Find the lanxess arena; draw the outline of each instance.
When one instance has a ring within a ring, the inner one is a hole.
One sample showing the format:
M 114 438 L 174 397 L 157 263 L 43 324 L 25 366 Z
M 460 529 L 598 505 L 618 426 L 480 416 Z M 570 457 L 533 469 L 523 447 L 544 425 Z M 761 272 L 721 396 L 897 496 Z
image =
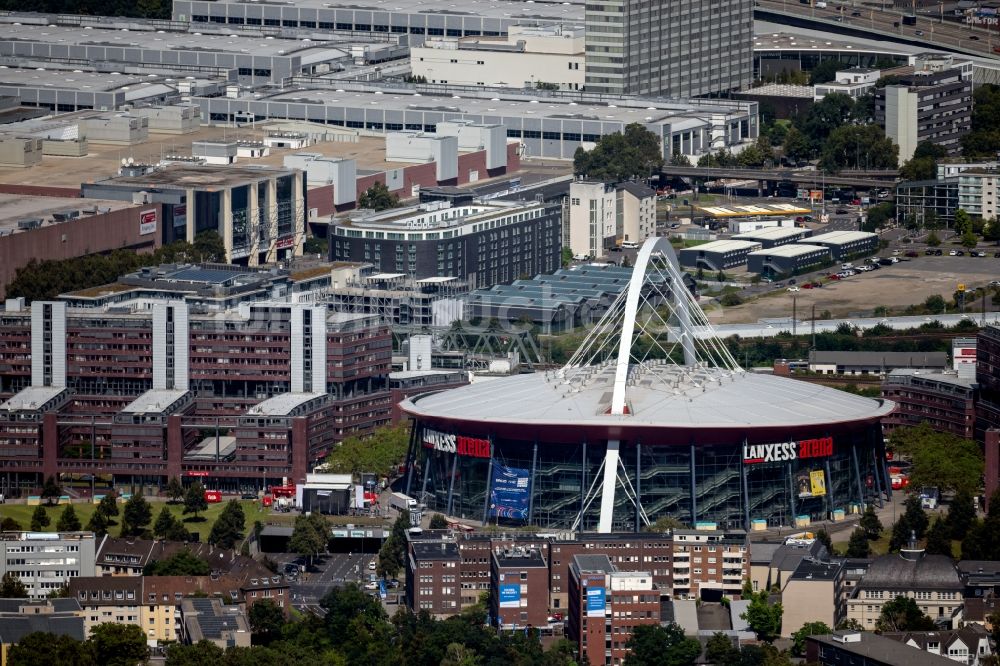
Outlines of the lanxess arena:
M 816 520 L 847 512 L 890 493 L 879 421 L 893 405 L 806 382 L 743 370 L 714 334 L 704 313 L 684 286 L 676 257 L 667 239 L 649 239 L 638 253 L 632 280 L 571 359 L 562 369 L 493 380 L 406 400 L 401 406 L 415 421 L 406 491 L 433 510 L 476 520 L 535 524 L 546 528 L 608 531 L 637 529 L 666 515 L 691 525 L 710 521 L 721 528 L 790 525 L 804 515 Z

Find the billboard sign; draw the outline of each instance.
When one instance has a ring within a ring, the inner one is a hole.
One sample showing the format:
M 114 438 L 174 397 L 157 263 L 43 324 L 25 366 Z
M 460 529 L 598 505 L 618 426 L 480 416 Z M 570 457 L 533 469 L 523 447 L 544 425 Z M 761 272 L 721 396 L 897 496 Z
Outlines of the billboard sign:
M 518 520 L 527 520 L 531 493 L 531 485 L 530 470 L 496 464 L 494 468 L 490 496 L 490 516 Z
M 817 497 L 826 495 L 826 485 L 825 476 L 823 470 L 803 470 L 798 473 L 796 477 L 796 482 L 797 494 L 799 498 Z
M 186 204 L 173 205 L 173 227 L 185 227 L 187 223 Z
M 769 462 L 786 462 L 798 459 L 806 459 L 833 456 L 833 437 L 826 437 L 795 442 L 785 442 L 766 444 L 743 445 L 743 464 L 753 464 Z
M 292 247 L 295 245 L 295 236 L 287 236 L 277 239 L 276 244 L 276 249 L 284 249 Z
M 520 607 L 521 589 L 519 584 L 501 584 L 498 589 L 499 599 L 499 607 L 505 608 Z
M 490 458 L 490 440 L 475 438 L 440 432 L 429 428 L 424 428 L 422 438 L 423 447 L 447 453 L 456 453 L 463 456 L 483 458 Z
M 155 209 L 151 209 L 140 212 L 139 217 L 139 235 L 147 235 L 156 232 L 157 226 L 157 212 Z
M 588 587 L 586 591 L 586 613 L 587 617 L 604 617 L 606 609 L 606 589 L 603 587 Z

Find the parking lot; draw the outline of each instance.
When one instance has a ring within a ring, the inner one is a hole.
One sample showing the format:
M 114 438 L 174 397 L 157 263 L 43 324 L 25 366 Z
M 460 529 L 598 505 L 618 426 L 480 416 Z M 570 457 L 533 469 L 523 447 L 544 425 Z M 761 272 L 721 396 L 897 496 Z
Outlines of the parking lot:
M 305 563 L 304 558 L 293 554 L 269 554 L 278 565 L 279 571 L 284 572 L 287 565 L 296 565 L 300 571 L 293 579 L 290 585 L 293 605 L 303 610 L 317 609 L 320 600 L 328 593 L 331 588 L 353 582 L 363 585 L 375 571 L 369 567 L 375 561 L 376 553 L 330 553 L 314 559 L 313 566 L 306 571 L 301 570 Z
M 786 281 L 778 289 L 779 293 L 758 298 L 738 306 L 710 309 L 709 316 L 713 323 L 752 323 L 761 319 L 787 317 L 791 314 L 794 295 L 799 318 L 808 318 L 814 304 L 818 316 L 827 310 L 836 318 L 869 314 L 879 305 L 902 311 L 907 305 L 923 303 L 927 297 L 938 294 L 949 300 L 962 283 L 969 289 L 987 285 L 1000 276 L 1000 259 L 992 256 L 995 249 L 990 247 L 987 257 L 948 256 L 949 248 L 943 248 L 942 256 L 925 256 L 921 247 L 919 256 L 914 258 L 903 257 L 900 263 L 838 281 L 825 282 L 822 288 L 801 290 L 796 293 L 787 292 Z M 839 270 L 839 267 L 796 279 L 797 284 Z M 968 313 L 978 313 L 981 309 L 981 301 L 966 304 Z M 1000 309 L 987 299 L 987 311 Z

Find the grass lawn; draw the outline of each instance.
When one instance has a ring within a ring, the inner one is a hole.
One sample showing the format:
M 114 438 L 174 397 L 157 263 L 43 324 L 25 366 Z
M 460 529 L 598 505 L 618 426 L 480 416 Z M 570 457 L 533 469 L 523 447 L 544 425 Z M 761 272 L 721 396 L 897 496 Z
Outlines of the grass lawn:
M 152 510 L 151 528 L 163 506 L 167 506 L 177 519 L 182 520 L 189 532 L 197 532 L 203 542 L 207 539 L 213 524 L 225 506 L 225 502 L 208 505 L 208 509 L 199 515 L 200 521 L 194 521 L 192 515 L 183 516 L 183 504 L 169 504 L 162 500 L 149 499 Z M 10 517 L 19 522 L 24 530 L 30 529 L 31 519 L 36 507 L 23 504 L 0 504 L 0 519 Z M 250 500 L 238 500 L 244 509 L 247 530 L 251 529 L 255 521 L 268 522 L 279 516 L 286 517 L 280 514 L 272 515 L 269 510 L 262 510 L 258 502 Z M 84 529 L 98 505 L 91 503 L 73 503 L 74 509 Z M 64 506 L 44 507 L 50 519 L 50 524 L 43 531 L 54 532 Z M 109 533 L 114 536 L 118 535 L 118 525 L 110 527 Z M 120 524 L 121 514 L 114 519 Z M 119 502 L 120 511 L 125 503 Z

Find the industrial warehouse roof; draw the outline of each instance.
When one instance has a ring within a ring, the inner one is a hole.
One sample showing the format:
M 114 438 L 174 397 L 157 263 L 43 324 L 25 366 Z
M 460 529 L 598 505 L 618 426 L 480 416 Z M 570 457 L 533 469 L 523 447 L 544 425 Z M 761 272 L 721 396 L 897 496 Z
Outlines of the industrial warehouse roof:
M 811 209 L 791 204 L 750 204 L 746 205 L 700 207 L 696 209 L 711 217 L 752 217 L 782 215 L 798 215 L 812 213 Z
M 686 251 L 711 252 L 728 252 L 761 247 L 759 242 L 739 240 L 717 240 L 688 248 L 684 248 L 682 252 Z
M 877 235 L 873 233 L 856 231 L 833 231 L 813 236 L 809 238 L 809 243 L 818 243 L 845 244 L 861 240 L 872 238 Z
M 779 240 L 811 233 L 809 229 L 800 227 L 771 227 L 733 235 L 731 239 L 738 240 L 752 240 L 756 241 L 773 240 Z
M 894 403 L 869 399 L 826 387 L 781 377 L 740 372 L 732 375 L 717 369 L 700 367 L 694 368 L 651 362 L 635 368 L 628 394 L 630 415 L 612 415 L 608 413 L 614 382 L 614 366 L 610 364 L 503 378 L 410 399 L 402 403 L 404 410 L 414 415 L 448 420 L 535 425 L 621 426 L 707 429 L 712 428 L 752 428 L 806 426 L 875 419 L 890 413 Z
M 751 256 L 756 255 L 758 256 L 763 255 L 774 257 L 795 257 L 819 251 L 824 252 L 829 252 L 829 248 L 825 246 L 800 243 L 795 244 L 789 244 L 771 248 L 758 250 L 750 253 Z
M 365 14 L 370 12 L 383 13 L 442 15 L 459 15 L 491 18 L 528 19 L 582 22 L 584 17 L 584 2 L 577 0 L 539 3 L 510 0 L 467 0 L 458 4 L 452 0 L 421 0 L 404 6 L 396 0 L 366 0 L 363 6 L 349 2 L 330 2 L 326 0 L 298 0 L 289 8 L 298 9 L 355 11 Z M 210 4 L 218 7 L 226 5 L 244 5 L 242 0 L 220 0 Z M 276 3 L 255 3 L 251 6 L 283 7 Z

